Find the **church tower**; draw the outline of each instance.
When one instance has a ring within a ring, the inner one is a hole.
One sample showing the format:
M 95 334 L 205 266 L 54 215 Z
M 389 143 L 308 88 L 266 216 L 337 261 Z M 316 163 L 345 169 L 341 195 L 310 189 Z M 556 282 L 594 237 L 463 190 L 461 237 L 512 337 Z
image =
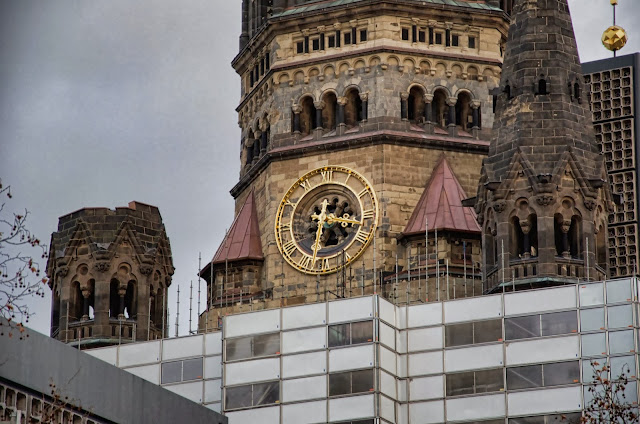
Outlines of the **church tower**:
M 527 288 L 557 284 L 576 279 L 600 280 L 606 277 L 607 261 L 607 215 L 611 209 L 611 197 L 603 158 L 596 143 L 567 0 L 516 0 L 514 7 L 497 102 L 494 130 L 488 157 L 484 162 L 476 202 L 476 210 L 483 233 L 483 268 L 486 292 L 494 291 L 502 285 L 515 288 L 525 284 Z
M 480 259 L 480 233 L 460 231 L 457 224 L 440 228 L 422 221 L 426 210 L 450 216 L 452 204 L 444 201 L 441 209 L 420 201 L 426 191 L 455 194 L 457 200 L 476 189 L 481 161 L 488 151 L 493 121 L 493 94 L 499 82 L 511 0 L 403 1 L 338 0 L 324 1 L 287 0 L 244 0 L 240 52 L 231 64 L 242 79 L 240 103 L 237 108 L 242 137 L 238 144 L 241 166 L 239 180 L 230 191 L 236 202 L 236 218 L 219 249 L 200 274 L 208 283 L 209 328 L 216 325 L 219 314 L 373 293 L 414 301 L 429 296 L 423 283 L 428 276 L 434 285 L 436 269 L 444 272 L 448 259 L 461 278 L 469 261 L 469 276 Z M 421 278 L 421 293 L 390 285 Z M 476 216 L 469 207 L 461 216 Z M 435 231 L 439 231 L 439 246 L 435 246 Z M 464 290 L 450 289 L 458 295 Z

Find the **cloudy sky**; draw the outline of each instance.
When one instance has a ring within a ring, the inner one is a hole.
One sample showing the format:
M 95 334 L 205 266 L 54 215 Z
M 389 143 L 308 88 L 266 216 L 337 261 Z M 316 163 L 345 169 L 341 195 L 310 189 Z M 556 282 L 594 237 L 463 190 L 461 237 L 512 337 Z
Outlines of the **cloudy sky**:
M 203 262 L 212 258 L 233 218 L 233 202 L 228 192 L 238 179 L 240 136 L 235 109 L 240 95 L 239 79 L 229 64 L 237 52 L 240 29 L 240 0 L 135 0 L 49 0 L 0 0 L 0 177 L 5 185 L 10 183 L 14 197 L 7 206 L 13 210 L 28 209 L 31 213 L 29 227 L 47 242 L 60 216 L 86 206 L 116 207 L 135 200 L 159 206 L 170 238 L 176 270 L 169 300 L 171 319 L 174 323 L 176 288 L 181 287 L 181 336 L 188 330 L 188 289 L 191 279 L 197 287 L 198 254 L 202 252 Z M 589 61 L 611 56 L 600 44 L 601 33 L 611 22 L 611 7 L 608 0 L 570 0 L 581 59 Z M 640 52 L 640 35 L 634 30 L 640 17 L 640 0 L 620 0 L 617 22 L 629 31 L 630 41 L 622 53 Z M 48 334 L 50 301 L 48 289 L 46 299 L 28 301 L 36 314 L 30 325 L 37 330 Z

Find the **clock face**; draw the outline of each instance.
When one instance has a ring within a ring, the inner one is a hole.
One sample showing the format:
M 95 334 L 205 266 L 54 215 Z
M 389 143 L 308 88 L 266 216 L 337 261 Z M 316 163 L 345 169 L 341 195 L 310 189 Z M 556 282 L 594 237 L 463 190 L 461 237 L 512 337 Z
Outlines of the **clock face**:
M 286 193 L 278 209 L 275 225 L 276 242 L 282 255 L 291 266 L 307 274 L 326 274 L 338 271 L 357 259 L 372 240 L 377 225 L 378 215 L 378 202 L 370 183 L 362 176 L 349 168 L 338 166 L 326 166 L 309 172 L 298 179 Z

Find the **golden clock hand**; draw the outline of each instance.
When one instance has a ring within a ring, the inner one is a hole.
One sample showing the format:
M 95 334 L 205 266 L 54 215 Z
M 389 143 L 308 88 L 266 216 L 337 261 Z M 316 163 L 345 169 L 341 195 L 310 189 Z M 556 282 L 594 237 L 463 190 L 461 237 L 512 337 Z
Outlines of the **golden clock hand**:
M 353 220 L 345 218 L 341 218 L 337 217 L 332 214 L 330 214 L 327 218 L 328 223 L 330 224 L 334 222 L 338 222 L 346 224 L 351 224 L 362 225 L 362 222 L 357 220 Z
M 318 219 L 318 228 L 316 232 L 316 236 L 314 244 L 314 248 L 312 262 L 312 267 L 315 267 L 315 264 L 318 250 L 320 246 L 320 238 L 322 234 L 322 231 L 324 223 L 327 218 L 326 212 L 328 200 L 324 199 L 322 205 L 322 209 L 319 215 L 315 215 Z

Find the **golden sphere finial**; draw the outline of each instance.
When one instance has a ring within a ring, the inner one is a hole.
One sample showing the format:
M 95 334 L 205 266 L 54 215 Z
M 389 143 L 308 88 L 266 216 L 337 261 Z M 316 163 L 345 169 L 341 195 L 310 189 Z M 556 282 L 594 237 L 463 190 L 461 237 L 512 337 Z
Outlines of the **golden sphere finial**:
M 611 51 L 617 51 L 624 47 L 627 42 L 628 38 L 625 30 L 618 26 L 614 25 L 609 27 L 605 31 L 602 36 L 602 42 L 605 48 Z M 611 0 L 612 2 L 617 0 Z
M 614 6 L 618 5 L 618 0 L 610 0 L 611 5 Z

